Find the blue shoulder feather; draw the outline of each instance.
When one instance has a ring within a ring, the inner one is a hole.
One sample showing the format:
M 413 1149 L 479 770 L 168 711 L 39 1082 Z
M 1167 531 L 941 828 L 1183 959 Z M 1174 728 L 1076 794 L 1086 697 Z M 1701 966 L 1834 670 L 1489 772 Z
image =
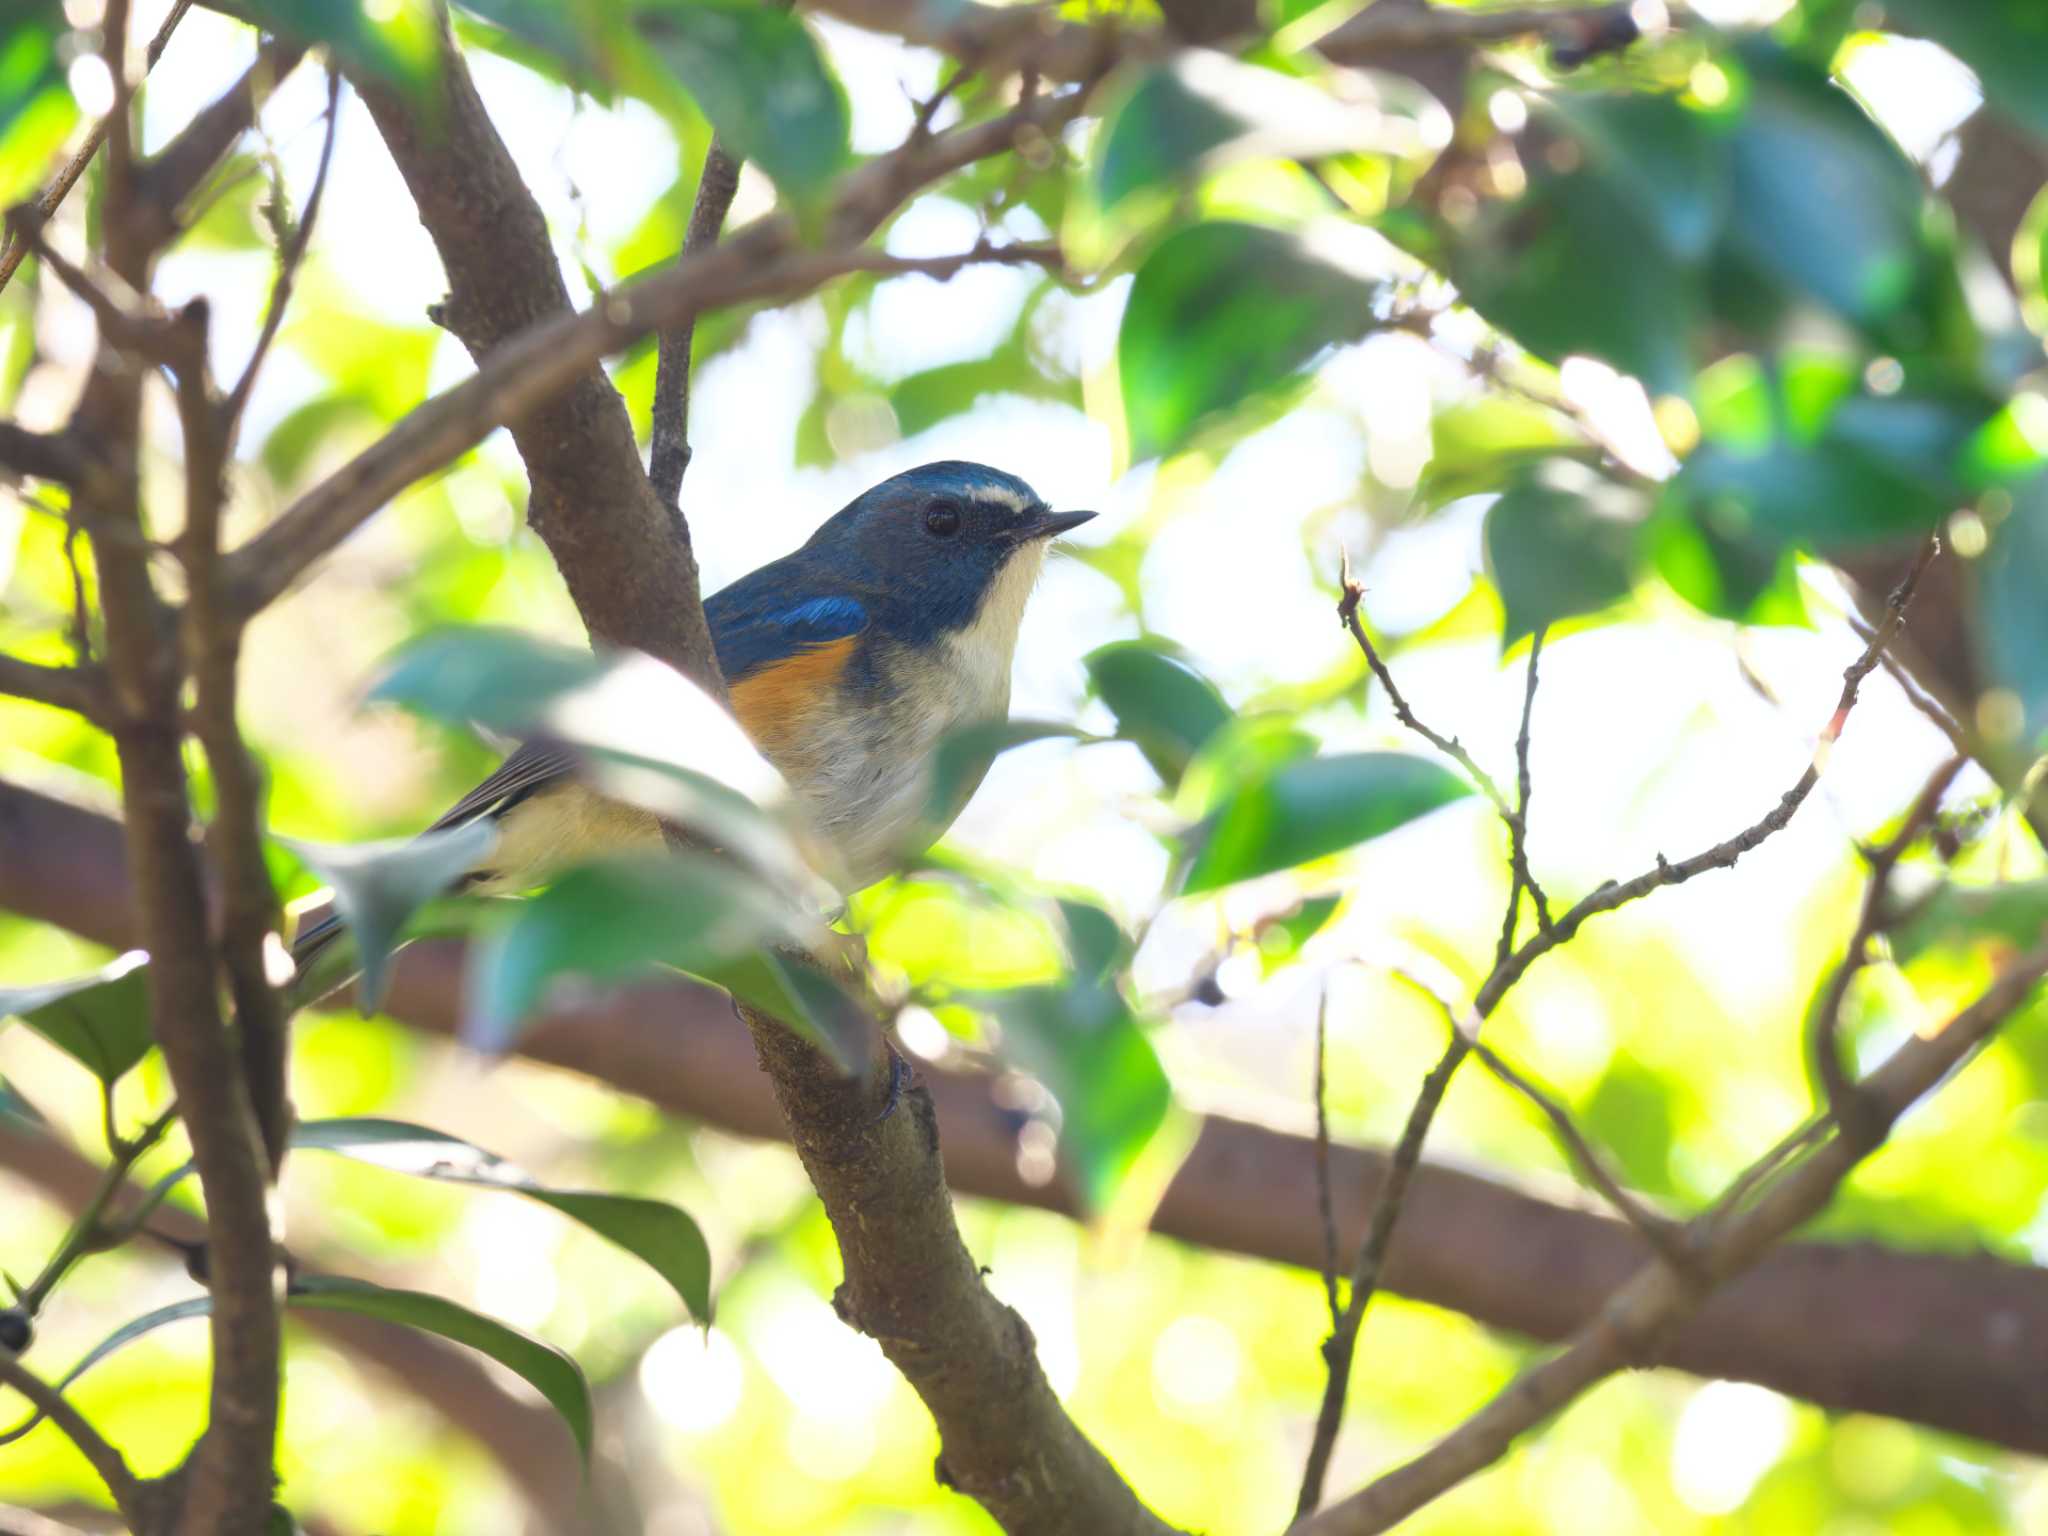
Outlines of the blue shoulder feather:
M 858 599 L 845 595 L 802 596 L 801 568 L 780 560 L 754 572 L 706 600 L 705 609 L 718 659 L 728 682 L 736 682 L 759 669 L 807 649 L 859 634 L 869 624 L 869 612 Z

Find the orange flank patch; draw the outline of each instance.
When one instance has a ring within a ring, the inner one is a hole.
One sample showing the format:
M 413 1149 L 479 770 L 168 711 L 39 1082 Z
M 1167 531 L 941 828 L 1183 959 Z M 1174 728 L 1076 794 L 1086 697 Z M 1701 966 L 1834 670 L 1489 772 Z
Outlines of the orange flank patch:
M 851 655 L 857 637 L 848 637 L 807 648 L 755 671 L 731 687 L 731 700 L 739 722 L 761 750 L 775 760 L 800 749 L 810 714 L 837 681 Z

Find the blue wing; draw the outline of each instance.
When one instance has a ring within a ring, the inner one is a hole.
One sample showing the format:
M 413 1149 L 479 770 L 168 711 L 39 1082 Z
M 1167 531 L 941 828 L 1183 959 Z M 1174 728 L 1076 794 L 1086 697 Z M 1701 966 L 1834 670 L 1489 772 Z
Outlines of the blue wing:
M 720 665 L 729 683 L 736 683 L 766 667 L 814 648 L 855 637 L 869 625 L 870 613 L 858 598 L 842 594 L 802 597 L 801 569 L 791 569 L 788 561 L 778 561 L 755 572 L 708 598 L 704 606 Z

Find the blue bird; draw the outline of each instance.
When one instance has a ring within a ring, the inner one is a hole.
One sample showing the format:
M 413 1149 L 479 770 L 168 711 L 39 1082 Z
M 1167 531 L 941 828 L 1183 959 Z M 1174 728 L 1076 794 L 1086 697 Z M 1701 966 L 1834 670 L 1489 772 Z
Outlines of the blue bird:
M 734 711 L 744 730 L 792 786 L 813 823 L 834 844 L 853 889 L 872 882 L 943 833 L 929 806 L 932 753 L 948 732 L 1007 715 L 1013 657 L 1021 619 L 1051 538 L 1094 517 L 1093 511 L 1053 512 L 1025 481 L 985 465 L 945 460 L 901 473 L 868 490 L 824 523 L 801 548 L 754 571 L 705 600 L 704 609 Z M 500 833 L 486 863 L 465 877 L 464 887 L 487 895 L 526 891 L 579 859 L 633 847 L 660 847 L 661 828 L 649 812 L 603 797 L 578 780 L 574 756 L 538 741 L 523 746 L 432 826 L 440 831 L 490 817 Z M 333 917 L 304 931 L 293 948 L 302 965 L 339 931 Z M 945 818 L 949 822 L 975 786 L 967 783 Z

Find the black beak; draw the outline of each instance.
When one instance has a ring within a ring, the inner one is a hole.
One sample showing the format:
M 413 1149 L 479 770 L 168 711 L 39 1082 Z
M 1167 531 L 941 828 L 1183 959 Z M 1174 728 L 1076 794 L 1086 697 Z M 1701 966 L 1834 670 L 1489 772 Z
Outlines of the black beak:
M 1041 509 L 1025 518 L 1017 528 L 1014 535 L 1018 542 L 1055 537 L 1092 519 L 1098 514 L 1093 511 L 1073 511 L 1056 513 Z

